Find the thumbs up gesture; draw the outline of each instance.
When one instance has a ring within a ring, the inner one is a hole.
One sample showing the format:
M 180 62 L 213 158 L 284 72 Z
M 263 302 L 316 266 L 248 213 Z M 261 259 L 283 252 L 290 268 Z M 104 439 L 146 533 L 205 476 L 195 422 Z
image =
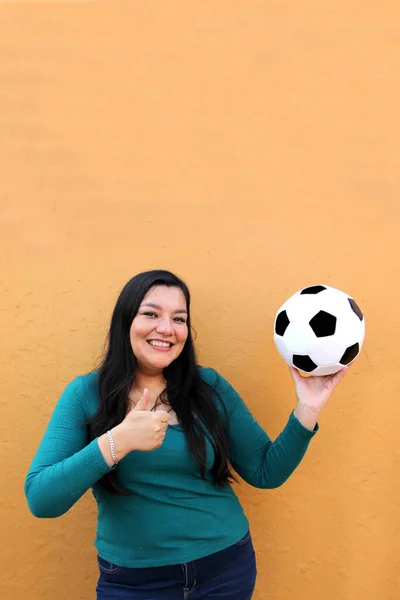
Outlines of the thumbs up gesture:
M 152 412 L 148 409 L 150 398 L 149 391 L 145 388 L 143 394 L 137 404 L 130 409 L 125 418 L 120 425 L 121 431 L 125 432 L 125 437 L 131 439 L 131 450 L 151 451 L 161 446 L 165 437 L 170 416 L 166 411 L 162 410 Z
M 139 401 L 127 413 L 123 421 L 111 430 L 114 441 L 116 457 L 118 462 L 131 451 L 136 450 L 146 452 L 154 450 L 160 447 L 164 440 L 170 416 L 166 411 L 161 410 L 151 412 L 148 407 L 150 400 L 149 390 L 145 389 Z M 109 466 L 114 465 L 111 453 L 110 446 L 107 434 L 103 434 L 98 439 L 99 446 L 104 458 Z

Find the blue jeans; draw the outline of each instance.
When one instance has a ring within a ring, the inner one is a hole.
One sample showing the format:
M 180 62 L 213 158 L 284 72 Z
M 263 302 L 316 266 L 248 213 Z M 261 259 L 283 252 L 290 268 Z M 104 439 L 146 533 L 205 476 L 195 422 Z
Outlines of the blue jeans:
M 98 557 L 98 563 L 100 574 L 97 586 L 97 600 L 199 600 L 208 599 L 231 600 L 251 600 L 253 593 L 257 574 L 255 554 L 250 533 L 249 531 L 243 539 L 226 549 L 205 557 L 188 563 L 162 567 L 134 568 L 120 567 Z

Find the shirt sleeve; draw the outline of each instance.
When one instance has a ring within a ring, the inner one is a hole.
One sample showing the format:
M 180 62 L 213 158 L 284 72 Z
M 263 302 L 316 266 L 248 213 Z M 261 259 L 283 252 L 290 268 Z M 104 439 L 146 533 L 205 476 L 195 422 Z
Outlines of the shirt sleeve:
M 34 516 L 44 518 L 58 517 L 68 511 L 87 490 L 112 469 L 106 462 L 99 448 L 97 438 L 88 444 L 88 431 L 85 422 L 87 416 L 84 407 L 84 392 L 80 376 L 67 386 L 56 405 L 46 430 L 26 476 L 24 489 L 29 508 Z
M 285 427 L 276 440 L 272 441 L 266 432 L 255 419 L 238 393 L 221 375 L 217 373 L 216 391 L 224 403 L 227 410 L 230 453 L 230 462 L 237 473 L 248 483 L 254 487 L 263 489 L 279 487 L 285 482 L 298 466 L 305 454 L 311 440 L 319 429 L 318 423 L 313 431 L 304 427 L 292 412 Z

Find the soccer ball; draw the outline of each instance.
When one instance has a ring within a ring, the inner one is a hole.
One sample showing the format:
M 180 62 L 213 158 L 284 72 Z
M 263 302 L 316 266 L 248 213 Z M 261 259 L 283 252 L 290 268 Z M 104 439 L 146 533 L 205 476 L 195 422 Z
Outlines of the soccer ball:
M 286 301 L 277 312 L 274 324 L 274 340 L 280 354 L 288 364 L 309 375 L 320 376 L 333 374 L 354 361 L 360 353 L 365 335 L 365 321 L 363 313 L 353 298 L 340 290 L 324 285 L 314 285 L 303 289 L 297 292 Z

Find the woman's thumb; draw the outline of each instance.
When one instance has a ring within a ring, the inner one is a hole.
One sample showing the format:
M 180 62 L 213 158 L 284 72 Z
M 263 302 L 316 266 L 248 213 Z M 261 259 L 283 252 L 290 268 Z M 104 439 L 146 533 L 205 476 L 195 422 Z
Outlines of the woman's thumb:
M 150 399 L 149 392 L 147 388 L 145 388 L 143 392 L 143 394 L 138 402 L 135 407 L 134 410 L 141 411 L 143 411 L 147 410 L 147 407 Z

